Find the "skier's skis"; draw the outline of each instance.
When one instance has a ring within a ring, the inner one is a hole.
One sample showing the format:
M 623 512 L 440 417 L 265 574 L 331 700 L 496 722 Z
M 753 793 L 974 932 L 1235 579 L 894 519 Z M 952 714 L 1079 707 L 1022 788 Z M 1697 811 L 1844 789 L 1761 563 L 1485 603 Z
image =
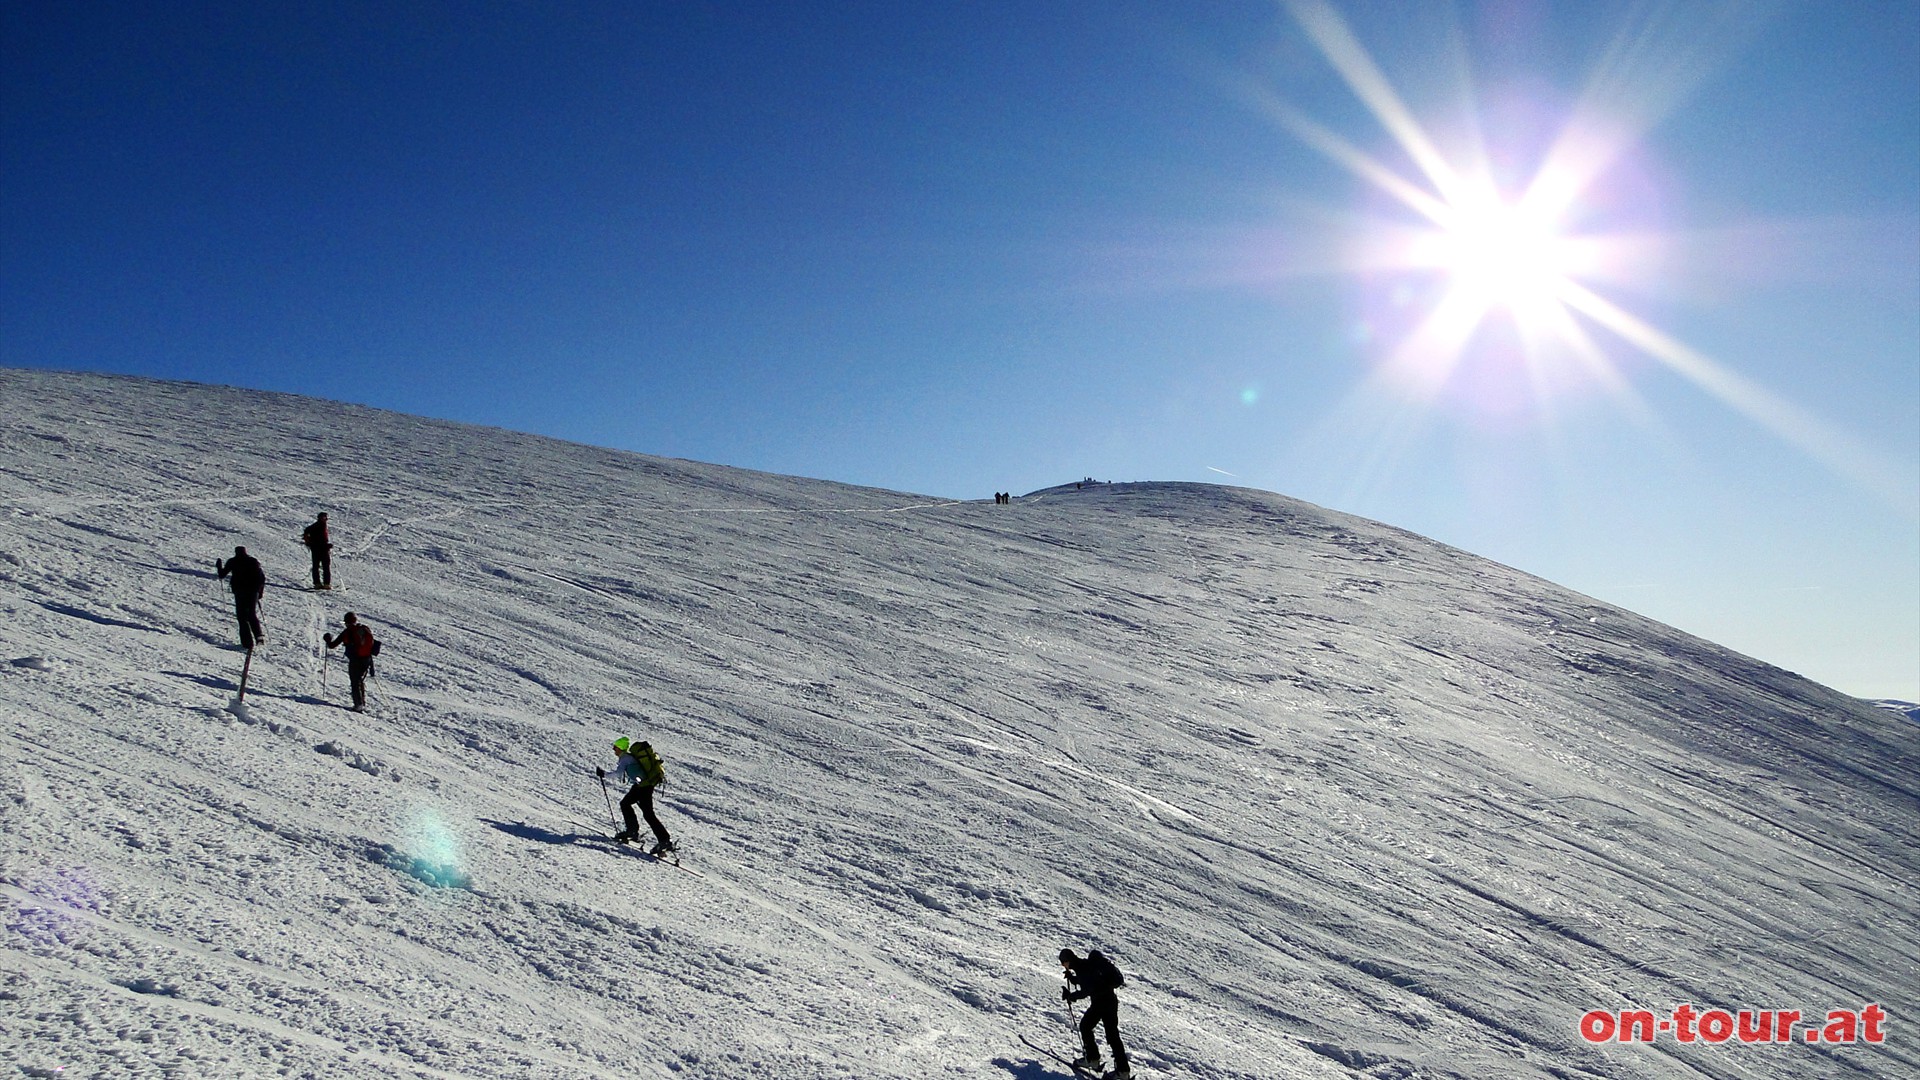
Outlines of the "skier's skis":
M 637 842 L 623 843 L 609 839 L 615 846 L 630 850 L 633 854 L 698 877 L 705 877 L 698 872 L 681 864 L 676 848 L 666 854 L 656 854 L 646 848 L 637 846 Z
M 677 847 L 671 852 L 672 858 L 661 855 L 656 855 L 644 847 L 635 846 L 638 842 L 622 842 L 612 837 L 597 833 L 590 827 L 575 820 L 574 825 L 583 830 L 582 838 L 591 840 L 607 845 L 615 851 L 649 859 L 697 877 L 705 876 L 697 871 L 682 865 L 678 858 Z
M 650 851 L 642 851 L 646 856 L 658 862 L 698 877 L 704 876 L 693 870 L 681 865 L 677 847 L 664 854 L 656 854 Z
M 1101 1080 L 1106 1074 L 1095 1072 L 1077 1064 L 1063 1055 L 1049 1048 L 1042 1046 L 1022 1034 L 1020 1040 L 1030 1048 L 1051 1058 L 1085 1080 Z

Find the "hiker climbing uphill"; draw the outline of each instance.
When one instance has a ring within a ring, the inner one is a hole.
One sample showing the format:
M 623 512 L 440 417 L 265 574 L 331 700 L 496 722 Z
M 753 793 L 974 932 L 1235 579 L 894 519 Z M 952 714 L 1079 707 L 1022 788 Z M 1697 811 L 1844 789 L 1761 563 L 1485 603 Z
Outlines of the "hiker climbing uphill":
M 1069 948 L 1063 948 L 1059 954 L 1064 976 L 1069 985 L 1062 990 L 1062 1000 L 1069 1002 L 1083 998 L 1090 1000 L 1080 1024 L 1084 1055 L 1073 1065 L 1097 1072 L 1103 1067 L 1095 1040 L 1095 1027 L 1104 1025 L 1105 1038 L 1114 1058 L 1114 1070 L 1106 1075 L 1106 1080 L 1131 1080 L 1129 1060 L 1118 1030 L 1118 1005 L 1117 990 L 1125 985 L 1124 977 L 1117 967 L 1098 950 L 1090 950 L 1086 957 L 1079 957 Z
M 344 628 L 339 635 L 327 635 L 324 639 L 327 649 L 343 647 L 348 660 L 349 678 L 354 712 L 364 711 L 365 699 L 365 679 L 372 670 L 374 657 L 379 653 L 380 645 L 369 628 L 359 622 L 356 613 L 348 612 L 343 617 Z
M 259 609 L 266 585 L 265 573 L 259 561 L 248 554 L 245 546 L 235 546 L 233 558 L 223 561 L 216 559 L 216 574 L 218 578 L 230 580 L 241 647 L 250 653 L 255 644 L 263 642 L 264 638 Z
M 626 829 L 613 837 L 620 843 L 631 843 L 639 837 L 635 811 L 636 804 L 657 841 L 649 853 L 658 856 L 676 850 L 667 830 L 657 817 L 653 803 L 654 789 L 664 782 L 662 761 L 647 741 L 631 742 L 624 736 L 615 740 L 613 746 L 618 759 L 611 773 L 616 780 L 631 785 L 619 803 Z M 607 770 L 596 769 L 596 773 L 603 781 L 610 775 Z
M 320 512 L 315 521 L 303 529 L 302 542 L 310 551 L 312 588 L 316 590 L 331 589 L 332 583 L 330 551 L 333 545 L 329 537 L 328 516 L 325 512 Z

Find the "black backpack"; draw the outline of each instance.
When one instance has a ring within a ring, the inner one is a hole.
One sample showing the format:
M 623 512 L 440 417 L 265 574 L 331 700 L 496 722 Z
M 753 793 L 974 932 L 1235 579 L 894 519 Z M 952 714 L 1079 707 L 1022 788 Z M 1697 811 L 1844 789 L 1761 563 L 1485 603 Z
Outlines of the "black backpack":
M 1112 991 L 1125 987 L 1125 980 L 1121 971 L 1098 950 L 1090 950 L 1087 956 L 1077 967 L 1075 972 L 1081 985 L 1089 991 Z

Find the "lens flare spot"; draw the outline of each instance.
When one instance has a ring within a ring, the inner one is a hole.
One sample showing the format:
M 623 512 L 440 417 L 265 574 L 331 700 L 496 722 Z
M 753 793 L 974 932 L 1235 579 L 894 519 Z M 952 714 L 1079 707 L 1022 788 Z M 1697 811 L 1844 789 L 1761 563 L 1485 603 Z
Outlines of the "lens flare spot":
M 458 865 L 461 855 L 459 838 L 452 828 L 434 810 L 424 810 L 416 814 L 411 832 L 412 845 L 417 854 L 437 864 Z
M 86 868 L 77 866 L 43 868 L 28 874 L 22 884 L 24 894 L 14 898 L 14 910 L 6 925 L 13 936 L 35 945 L 64 945 L 87 926 L 83 916 L 75 913 L 103 911 L 109 899 L 97 885 Z
M 413 812 L 405 830 L 405 851 L 384 844 L 378 845 L 370 852 L 370 858 L 436 888 L 471 888 L 471 877 L 462 869 L 463 855 L 459 835 L 435 809 L 420 809 Z

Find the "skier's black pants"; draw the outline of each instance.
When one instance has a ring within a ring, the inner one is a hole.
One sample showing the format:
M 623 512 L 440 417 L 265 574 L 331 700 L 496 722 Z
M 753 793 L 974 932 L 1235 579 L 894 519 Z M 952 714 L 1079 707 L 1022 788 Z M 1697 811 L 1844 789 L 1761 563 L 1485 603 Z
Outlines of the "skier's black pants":
M 363 708 L 365 700 L 365 680 L 373 665 L 372 657 L 348 657 L 348 671 L 353 702 L 356 709 Z
M 331 544 L 326 546 L 311 548 L 312 564 L 311 570 L 313 587 L 318 588 L 324 585 L 330 587 L 331 580 L 330 563 L 330 552 Z
M 246 597 L 235 595 L 235 611 L 238 624 L 241 644 L 244 649 L 251 650 L 256 642 L 264 637 L 259 615 L 260 596 Z
M 634 808 L 636 804 L 659 844 L 670 843 L 668 832 L 656 816 L 653 803 L 654 787 L 635 783 L 621 801 L 620 805 L 627 832 L 631 836 L 637 836 L 638 830 Z
M 1082 1018 L 1080 1025 L 1085 1055 L 1090 1059 L 1099 1057 L 1094 1034 L 1096 1025 L 1104 1024 L 1106 1040 L 1111 1051 L 1115 1070 L 1128 1068 L 1128 1057 L 1119 1033 L 1117 1018 L 1118 1003 L 1117 996 L 1108 993 L 1090 995 L 1087 1011 Z

